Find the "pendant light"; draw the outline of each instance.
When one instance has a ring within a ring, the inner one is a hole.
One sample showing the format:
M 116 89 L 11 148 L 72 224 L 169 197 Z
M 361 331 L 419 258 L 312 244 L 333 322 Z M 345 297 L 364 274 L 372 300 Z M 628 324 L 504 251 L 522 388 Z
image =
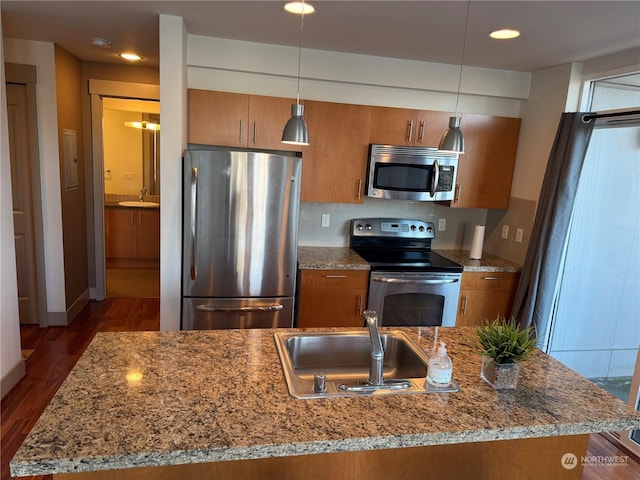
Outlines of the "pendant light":
M 297 80 L 297 90 L 296 103 L 291 105 L 291 117 L 286 124 L 282 136 L 282 143 L 298 145 L 309 145 L 309 138 L 307 126 L 304 119 L 304 105 L 300 104 L 300 71 L 304 14 L 304 8 L 300 12 L 301 19 L 298 63 Z M 304 7 L 304 0 L 301 5 Z
M 442 151 L 462 154 L 464 151 L 464 138 L 462 130 L 460 128 L 462 116 L 458 116 L 458 108 L 460 95 L 462 74 L 465 55 L 466 44 L 468 24 L 470 4 L 470 0 L 469 0 L 467 4 L 462 54 L 458 86 L 454 116 L 449 118 L 449 127 L 444 133 L 439 143 L 438 150 Z

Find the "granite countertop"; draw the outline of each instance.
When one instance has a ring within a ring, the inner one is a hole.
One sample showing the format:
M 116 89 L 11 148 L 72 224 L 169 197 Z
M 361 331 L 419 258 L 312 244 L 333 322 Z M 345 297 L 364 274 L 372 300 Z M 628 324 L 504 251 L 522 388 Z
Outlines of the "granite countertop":
M 469 250 L 446 250 L 434 249 L 433 251 L 453 262 L 457 263 L 463 266 L 463 271 L 468 272 L 521 272 L 522 266 L 516 263 L 498 257 L 489 253 L 483 252 L 482 259 L 478 260 L 469 259 Z
M 357 253 L 348 247 L 320 247 L 298 246 L 298 268 L 303 269 L 334 270 L 370 270 L 370 264 L 359 256 Z
M 462 389 L 456 393 L 424 394 L 300 400 L 289 396 L 275 348 L 272 329 L 169 332 L 120 332 L 98 333 L 11 461 L 12 475 L 19 476 L 246 459 L 309 454 L 579 434 L 640 428 L 640 416 L 608 393 L 539 351 L 524 363 L 517 390 L 497 392 L 479 378 L 480 357 L 474 353 L 475 334 L 473 328 L 439 328 L 440 339 L 446 342 L 454 365 L 454 376 Z M 432 347 L 435 328 L 401 328 L 425 349 Z

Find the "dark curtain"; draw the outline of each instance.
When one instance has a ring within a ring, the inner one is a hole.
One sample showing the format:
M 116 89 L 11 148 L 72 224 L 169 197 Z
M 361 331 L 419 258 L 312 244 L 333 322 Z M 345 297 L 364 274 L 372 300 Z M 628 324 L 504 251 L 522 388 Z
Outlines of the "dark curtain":
M 512 314 L 520 323 L 522 327 L 535 325 L 538 347 L 546 352 L 560 269 L 568 234 L 574 201 L 584 160 L 594 126 L 595 120 L 584 121 L 583 117 L 587 113 L 563 113 L 546 169 L 531 237 L 513 307 Z

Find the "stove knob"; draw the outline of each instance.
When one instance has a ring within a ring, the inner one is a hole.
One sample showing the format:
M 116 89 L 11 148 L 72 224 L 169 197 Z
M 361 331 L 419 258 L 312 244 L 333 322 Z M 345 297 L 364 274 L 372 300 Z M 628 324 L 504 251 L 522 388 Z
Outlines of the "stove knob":
M 425 227 L 424 226 L 420 226 L 419 229 L 420 232 L 424 232 L 425 231 Z
M 411 225 L 410 229 L 411 231 L 415 231 L 416 230 L 416 226 L 415 225 Z M 420 228 L 422 228 L 421 226 Z
M 357 226 L 355 226 L 358 231 L 362 231 L 364 227 L 360 224 L 359 223 L 355 225 Z
M 429 233 L 433 233 L 434 231 L 433 227 L 429 226 L 428 228 L 427 226 L 427 232 Z
M 370 224 L 366 224 L 364 228 L 369 231 L 372 230 L 372 226 Z

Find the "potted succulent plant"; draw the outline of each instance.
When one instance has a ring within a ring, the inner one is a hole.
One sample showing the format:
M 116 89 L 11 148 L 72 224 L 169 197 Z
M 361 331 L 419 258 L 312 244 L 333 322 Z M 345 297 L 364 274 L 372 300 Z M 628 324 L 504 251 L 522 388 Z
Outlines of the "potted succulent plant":
M 508 321 L 503 317 L 499 317 L 492 322 L 481 325 L 476 328 L 479 344 L 479 352 L 482 356 L 481 378 L 496 389 L 511 389 L 516 388 L 520 367 L 520 362 L 528 357 L 535 350 L 534 327 L 521 328 L 514 318 Z

